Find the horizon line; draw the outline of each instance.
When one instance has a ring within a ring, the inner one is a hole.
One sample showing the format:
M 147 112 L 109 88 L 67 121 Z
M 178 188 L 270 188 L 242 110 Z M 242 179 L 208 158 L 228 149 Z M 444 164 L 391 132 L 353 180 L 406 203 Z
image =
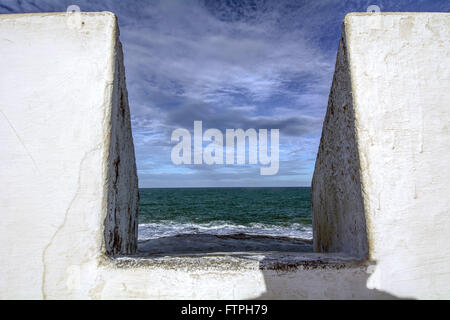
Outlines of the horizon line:
M 138 187 L 138 189 L 196 189 L 215 188 L 309 188 L 312 186 L 204 186 L 186 187 L 180 186 L 182 187 Z

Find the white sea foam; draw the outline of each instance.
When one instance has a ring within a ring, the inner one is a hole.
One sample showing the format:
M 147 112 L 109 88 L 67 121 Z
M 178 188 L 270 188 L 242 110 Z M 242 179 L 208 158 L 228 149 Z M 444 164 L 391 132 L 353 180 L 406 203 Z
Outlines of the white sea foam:
M 187 223 L 182 224 L 171 221 L 162 221 L 155 223 L 149 223 L 139 224 L 139 240 L 157 239 L 162 237 L 166 237 L 189 234 L 202 234 L 225 235 L 239 234 L 256 235 L 260 235 L 276 237 L 285 237 L 305 239 L 312 239 L 312 229 L 310 226 L 306 226 L 296 223 L 291 224 L 287 226 L 267 225 L 259 223 L 253 223 L 249 225 L 238 225 L 223 221 L 217 221 L 203 224 Z

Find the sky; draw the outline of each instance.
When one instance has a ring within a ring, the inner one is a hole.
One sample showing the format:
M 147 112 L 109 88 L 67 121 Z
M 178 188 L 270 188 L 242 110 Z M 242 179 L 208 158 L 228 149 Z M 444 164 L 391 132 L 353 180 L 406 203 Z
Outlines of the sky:
M 125 67 L 139 182 L 139 187 L 251 187 L 310 186 L 333 74 L 342 21 L 348 12 L 365 12 L 369 5 L 378 5 L 381 11 L 437 12 L 450 12 L 450 0 L 436 0 L 349 1 L 337 0 L 256 1 L 132 0 L 67 1 L 63 0 L 0 0 L 0 13 L 46 12 L 63 11 L 70 5 L 78 5 L 82 11 L 111 11 L 117 15 L 125 57 Z M 260 175 L 260 165 L 192 165 L 174 165 L 171 160 L 171 151 L 177 142 L 171 142 L 171 133 L 178 128 L 185 128 L 192 132 L 195 119 L 203 121 L 203 129 L 216 128 L 225 133 L 225 129 L 280 129 L 279 172 L 275 175 Z

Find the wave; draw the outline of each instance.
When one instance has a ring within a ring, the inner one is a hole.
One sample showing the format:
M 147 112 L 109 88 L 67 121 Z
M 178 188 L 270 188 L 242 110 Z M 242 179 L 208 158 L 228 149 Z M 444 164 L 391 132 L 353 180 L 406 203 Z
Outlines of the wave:
M 172 221 L 159 221 L 159 222 L 139 224 L 139 239 L 141 241 L 181 235 L 196 234 L 227 235 L 239 234 L 275 237 L 285 237 L 312 240 L 312 227 L 303 225 L 298 223 L 293 223 L 288 226 L 270 225 L 259 223 L 252 223 L 248 225 L 241 225 L 225 221 L 216 221 L 208 223 L 180 223 Z

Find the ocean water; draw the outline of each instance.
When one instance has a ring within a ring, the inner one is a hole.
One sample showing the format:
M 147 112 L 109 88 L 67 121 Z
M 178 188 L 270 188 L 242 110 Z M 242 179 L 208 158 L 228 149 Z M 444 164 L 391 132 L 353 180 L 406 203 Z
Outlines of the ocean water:
M 262 239 L 267 246 L 267 238 L 276 239 L 293 239 L 312 239 L 312 230 L 310 192 L 310 187 L 291 187 L 289 188 L 185 188 L 163 189 L 140 189 L 139 238 L 140 242 L 158 239 L 183 239 L 181 246 L 186 245 L 190 238 L 192 242 L 211 241 L 212 237 L 217 240 L 216 245 L 228 237 L 227 243 L 223 242 L 223 247 L 228 246 L 230 239 L 244 239 L 255 241 Z M 173 247 L 178 246 L 172 241 L 169 245 Z M 161 247 L 161 241 L 156 244 Z

